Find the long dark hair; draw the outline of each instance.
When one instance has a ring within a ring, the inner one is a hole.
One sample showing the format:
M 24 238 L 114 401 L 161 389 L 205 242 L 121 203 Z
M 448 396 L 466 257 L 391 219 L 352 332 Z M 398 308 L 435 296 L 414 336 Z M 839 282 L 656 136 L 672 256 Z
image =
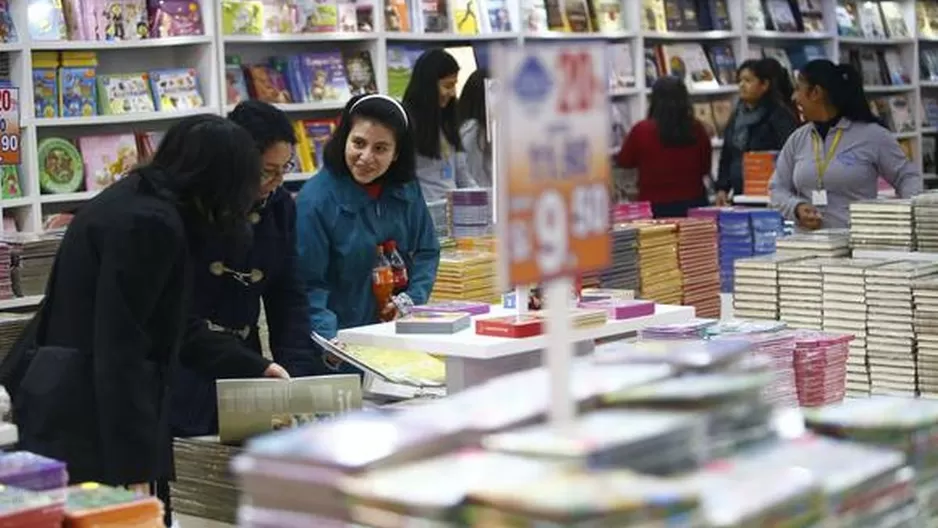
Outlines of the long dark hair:
M 418 120 L 414 125 L 415 144 L 417 153 L 428 158 L 441 159 L 440 131 L 454 150 L 462 150 L 459 139 L 456 100 L 451 101 L 446 107 L 440 108 L 439 80 L 459 73 L 459 66 L 454 57 L 441 48 L 432 48 L 421 54 L 415 62 L 410 80 L 403 96 L 403 101 L 410 114 Z
M 461 124 L 467 120 L 476 120 L 479 132 L 477 139 L 479 147 L 486 151 L 489 147 L 487 127 L 486 88 L 485 82 L 489 75 L 487 69 L 479 68 L 468 77 L 458 100 L 458 112 Z
M 750 59 L 743 62 L 737 70 L 737 75 L 741 74 L 744 70 L 748 70 L 758 79 L 769 84 L 769 90 L 764 94 L 762 102 L 774 103 L 792 112 L 797 117 L 798 111 L 792 100 L 794 89 L 789 73 L 775 58 L 763 58 L 761 59 Z
M 204 228 L 221 233 L 240 233 L 247 224 L 246 218 L 259 194 L 262 169 L 261 157 L 257 148 L 244 148 L 254 144 L 252 136 L 238 124 L 219 116 L 204 114 L 186 118 L 172 126 L 167 132 L 150 161 L 135 170 L 159 191 L 165 191 L 180 204 L 187 222 L 197 221 Z
M 828 102 L 835 108 L 840 116 L 856 122 L 865 122 L 883 124 L 872 112 L 869 106 L 864 89 L 861 75 L 854 67 L 848 64 L 842 64 L 838 65 L 826 59 L 818 59 L 809 62 L 800 72 L 800 77 L 810 86 L 817 86 L 823 88 L 826 93 Z
M 385 126 L 394 133 L 396 146 L 395 159 L 381 178 L 382 182 L 391 184 L 408 182 L 415 178 L 415 160 L 414 137 L 410 124 L 412 119 L 405 112 L 404 107 L 388 96 L 376 94 L 352 97 L 345 106 L 338 126 L 324 148 L 323 159 L 325 166 L 334 173 L 352 177 L 345 158 L 345 146 L 356 118 L 370 119 Z
M 694 144 L 696 140 L 694 129 L 694 118 L 688 91 L 682 79 L 672 76 L 666 76 L 657 79 L 653 85 L 648 114 L 648 118 L 654 121 L 657 125 L 660 140 L 663 145 L 667 147 L 685 146 Z

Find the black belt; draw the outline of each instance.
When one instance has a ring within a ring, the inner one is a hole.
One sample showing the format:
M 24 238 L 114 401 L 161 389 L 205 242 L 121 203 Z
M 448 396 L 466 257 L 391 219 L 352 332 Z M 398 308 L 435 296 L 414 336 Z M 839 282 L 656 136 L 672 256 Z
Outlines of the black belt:
M 206 321 L 207 326 L 210 331 L 228 334 L 238 337 L 243 340 L 247 340 L 251 333 L 251 325 L 246 325 L 241 329 L 234 329 L 219 325 L 207 319 Z

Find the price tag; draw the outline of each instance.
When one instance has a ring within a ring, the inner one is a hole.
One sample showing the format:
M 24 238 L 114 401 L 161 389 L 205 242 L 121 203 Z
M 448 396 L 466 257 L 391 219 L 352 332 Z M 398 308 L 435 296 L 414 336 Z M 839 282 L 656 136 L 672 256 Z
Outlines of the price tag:
M 21 160 L 20 150 L 21 146 L 20 114 L 19 109 L 19 92 L 17 88 L 0 88 L 0 165 L 15 165 L 20 164 Z
M 609 105 L 606 92 L 604 47 L 587 43 L 544 43 L 500 47 L 493 56 L 498 90 L 498 123 L 496 153 L 498 157 L 496 179 L 499 255 L 503 285 L 533 284 L 560 277 L 607 268 L 610 263 L 610 162 L 608 157 Z

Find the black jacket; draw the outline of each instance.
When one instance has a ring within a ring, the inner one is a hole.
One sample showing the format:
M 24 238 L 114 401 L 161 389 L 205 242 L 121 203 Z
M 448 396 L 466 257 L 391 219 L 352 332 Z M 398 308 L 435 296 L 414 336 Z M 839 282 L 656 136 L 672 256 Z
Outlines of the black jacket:
M 171 439 L 169 433 L 169 388 L 180 360 L 206 375 L 220 377 L 260 377 L 270 363 L 230 337 L 209 331 L 203 323 L 186 316 L 190 283 L 187 232 L 177 207 L 160 193 L 148 177 L 135 173 L 107 188 L 82 208 L 70 224 L 57 255 L 47 292 L 47 304 L 40 313 L 44 321 L 31 325 L 39 346 L 18 386 L 12 387 L 15 419 L 20 428 L 21 448 L 67 462 L 71 482 L 92 480 L 114 485 L 149 482 L 172 476 Z M 201 352 L 180 355 L 180 349 Z
M 798 126 L 796 117 L 789 108 L 773 102 L 768 104 L 769 109 L 760 121 L 751 126 L 749 131 L 748 144 L 742 149 L 738 148 L 733 140 L 736 117 L 735 109 L 724 131 L 723 144 L 721 151 L 717 179 L 715 187 L 717 191 L 727 191 L 732 190 L 736 194 L 740 194 L 744 191 L 741 171 L 734 174 L 732 168 L 740 165 L 744 152 L 757 151 L 779 151 L 787 140 L 789 136 Z
M 234 243 L 218 238 L 199 240 L 197 251 L 192 254 L 195 282 L 190 310 L 194 318 L 201 319 L 215 331 L 234 333 L 258 354 L 262 353 L 257 329 L 260 303 L 264 303 L 273 358 L 293 376 L 306 376 L 326 373 L 321 354 L 311 341 L 308 300 L 295 271 L 296 249 L 295 236 L 296 211 L 294 201 L 282 187 L 274 192 L 255 213 L 250 245 Z M 217 434 L 217 403 L 214 379 L 201 376 L 193 370 L 183 368 L 174 385 L 172 426 L 175 435 L 184 437 Z M 230 272 L 217 269 L 221 263 Z

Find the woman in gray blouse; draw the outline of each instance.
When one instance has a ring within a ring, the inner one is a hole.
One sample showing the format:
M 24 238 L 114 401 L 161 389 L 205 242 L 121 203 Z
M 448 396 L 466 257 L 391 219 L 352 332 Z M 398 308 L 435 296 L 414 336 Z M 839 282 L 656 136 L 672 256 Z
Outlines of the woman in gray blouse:
M 469 172 L 458 132 L 456 88 L 459 65 L 451 55 L 441 48 L 434 48 L 426 51 L 415 61 L 412 74 L 403 98 L 403 102 L 414 121 L 414 132 L 416 147 L 416 171 L 424 198 L 428 202 L 446 199 L 448 191 L 457 188 L 477 187 Z
M 793 97 L 800 109 L 806 123 L 792 133 L 779 154 L 770 186 L 771 203 L 803 230 L 849 227 L 849 203 L 876 198 L 878 177 L 882 177 L 894 187 L 899 197 L 908 198 L 922 192 L 923 182 L 921 173 L 906 156 L 893 134 L 872 114 L 864 92 L 861 75 L 850 65 L 836 65 L 828 60 L 815 60 L 808 63 L 799 73 Z
M 461 122 L 460 129 L 461 143 L 466 155 L 468 169 L 470 174 L 477 184 L 482 187 L 492 187 L 492 151 L 487 128 L 488 119 L 486 103 L 486 89 L 485 82 L 488 77 L 487 70 L 479 68 L 468 77 L 459 98 L 458 107 Z

